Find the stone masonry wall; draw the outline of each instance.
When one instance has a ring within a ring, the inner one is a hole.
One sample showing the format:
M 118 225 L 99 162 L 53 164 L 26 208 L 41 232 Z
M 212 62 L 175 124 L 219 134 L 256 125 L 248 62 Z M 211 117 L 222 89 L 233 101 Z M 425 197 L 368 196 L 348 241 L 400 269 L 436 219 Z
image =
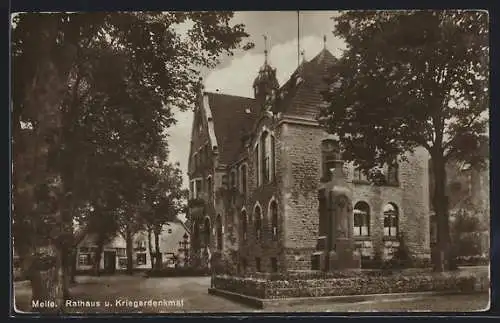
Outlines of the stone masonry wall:
M 430 258 L 430 232 L 429 223 L 430 212 L 429 189 L 428 164 L 429 157 L 425 148 L 417 148 L 413 154 L 408 154 L 408 162 L 400 164 L 400 183 L 403 194 L 402 197 L 402 215 L 400 221 L 400 230 L 406 234 L 408 246 L 413 255 L 422 258 Z
M 321 141 L 324 137 L 324 132 L 318 128 L 305 125 L 293 124 L 283 124 L 281 138 L 283 146 L 281 152 L 284 158 L 281 176 L 283 176 L 283 192 L 285 225 L 286 229 L 284 241 L 288 269 L 311 269 L 311 254 L 316 246 L 319 228 L 318 197 L 317 191 L 319 186 L 321 174 Z

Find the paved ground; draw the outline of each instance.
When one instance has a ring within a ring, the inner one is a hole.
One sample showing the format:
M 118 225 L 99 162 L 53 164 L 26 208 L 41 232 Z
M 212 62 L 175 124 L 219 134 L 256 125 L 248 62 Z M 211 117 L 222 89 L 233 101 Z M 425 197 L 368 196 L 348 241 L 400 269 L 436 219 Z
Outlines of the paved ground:
M 78 284 L 71 288 L 72 301 L 88 301 L 88 304 L 72 307 L 71 312 L 80 313 L 84 312 L 105 313 L 117 312 L 154 313 L 181 312 L 259 312 L 253 308 L 219 297 L 207 294 L 207 290 L 210 284 L 210 277 L 160 278 L 148 278 L 137 276 L 116 275 L 112 276 L 97 277 L 83 276 L 77 277 Z M 380 300 L 368 302 L 340 304 L 338 303 L 310 305 L 305 306 L 299 305 L 284 306 L 275 310 L 282 312 L 341 312 L 406 311 L 437 311 L 441 312 L 474 311 L 487 309 L 489 302 L 489 295 L 485 293 L 473 295 L 431 296 L 420 298 L 410 298 L 394 300 Z M 16 309 L 28 312 L 31 300 L 31 289 L 28 282 L 15 283 Z M 125 304 L 127 300 L 132 302 L 165 300 L 164 304 L 129 304 Z

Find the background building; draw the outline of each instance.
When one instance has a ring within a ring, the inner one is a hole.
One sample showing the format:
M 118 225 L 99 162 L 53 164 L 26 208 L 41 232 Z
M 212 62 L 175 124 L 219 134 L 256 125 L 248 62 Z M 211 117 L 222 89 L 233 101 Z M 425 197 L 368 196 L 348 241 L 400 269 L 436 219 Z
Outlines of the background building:
M 173 221 L 165 224 L 160 235 L 160 250 L 162 254 L 162 258 L 163 266 L 173 267 L 176 263 L 183 265 L 185 261 L 186 254 L 185 249 L 189 250 L 190 233 L 187 227 L 180 221 Z M 103 272 L 112 273 L 118 270 L 126 270 L 127 266 L 126 241 L 121 235 L 118 235 L 104 246 L 100 262 L 99 267 Z M 89 234 L 78 244 L 77 251 L 76 269 L 80 272 L 93 270 L 95 264 L 97 248 L 94 235 Z M 146 231 L 141 231 L 133 236 L 133 259 L 134 269 L 151 269 L 151 260 L 148 242 L 148 235 Z M 154 250 L 154 236 L 153 238 L 153 252 Z
M 205 250 L 219 251 L 236 266 L 238 271 L 276 271 L 311 269 L 311 256 L 315 249 L 318 237 L 322 234 L 318 210 L 318 190 L 320 181 L 328 178 L 331 166 L 338 157 L 338 151 L 323 144 L 330 136 L 319 127 L 317 120 L 318 108 L 323 102 L 321 92 L 327 88 L 324 79 L 327 69 L 337 61 L 328 50 L 324 49 L 310 61 L 304 61 L 281 88 L 276 79 L 276 71 L 265 60 L 254 83 L 254 99 L 201 91 L 195 111 L 191 137 L 191 147 L 188 171 L 190 182 L 189 218 L 192 222 L 192 250 L 195 265 L 204 265 L 202 259 Z M 424 149 L 417 149 L 414 154 L 408 154 L 408 159 L 383 166 L 379 183 L 375 185 L 350 164 L 344 163 L 344 171 L 354 194 L 354 228 L 357 246 L 365 259 L 373 257 L 376 249 L 388 259 L 397 243 L 397 235 L 404 231 L 410 251 L 415 257 L 430 258 L 428 155 Z

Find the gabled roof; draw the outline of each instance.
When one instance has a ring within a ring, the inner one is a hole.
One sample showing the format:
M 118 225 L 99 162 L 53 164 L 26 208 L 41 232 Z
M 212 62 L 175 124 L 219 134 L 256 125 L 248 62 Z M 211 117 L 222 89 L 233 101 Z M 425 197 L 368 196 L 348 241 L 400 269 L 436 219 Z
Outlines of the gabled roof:
M 209 105 L 212 115 L 218 147 L 219 159 L 220 163 L 225 164 L 230 164 L 236 160 L 243 147 L 243 143 L 242 139 L 251 129 L 259 113 L 257 104 L 254 98 L 250 98 L 223 94 L 207 92 Z
M 162 253 L 172 253 L 177 254 L 180 246 L 179 243 L 185 239 L 183 237 L 186 232 L 189 234 L 184 225 L 180 222 L 167 222 L 160 236 L 160 249 Z M 169 229 L 172 231 L 169 234 Z
M 307 62 L 303 62 L 292 75 L 288 81 L 284 84 L 280 90 L 283 94 L 279 109 L 283 114 L 292 115 L 315 120 L 319 111 L 319 107 L 323 102 L 323 97 L 322 92 L 328 89 L 328 85 L 325 79 L 328 74 L 329 68 L 333 66 L 337 60 L 327 49 L 324 49 L 311 60 Z

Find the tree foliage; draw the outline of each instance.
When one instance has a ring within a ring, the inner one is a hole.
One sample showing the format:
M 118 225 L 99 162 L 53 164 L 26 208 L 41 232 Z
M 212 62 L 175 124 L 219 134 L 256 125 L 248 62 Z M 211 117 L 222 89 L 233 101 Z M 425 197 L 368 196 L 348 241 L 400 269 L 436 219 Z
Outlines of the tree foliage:
M 221 54 L 231 54 L 242 45 L 242 41 L 247 35 L 242 24 L 231 24 L 232 12 L 113 12 L 90 13 L 25 13 L 13 17 L 12 44 L 12 108 L 14 173 L 13 188 L 13 231 L 18 251 L 24 257 L 31 257 L 32 251 L 46 245 L 63 250 L 74 245 L 73 219 L 96 230 L 112 231 L 124 221 L 133 221 L 142 196 L 142 182 L 147 180 L 145 168 L 154 160 L 167 160 L 168 154 L 165 130 L 175 122 L 172 108 L 186 109 L 194 102 L 201 66 L 215 67 Z M 109 226 L 98 226 L 103 217 L 109 220 Z
M 397 156 L 403 157 L 418 147 L 425 147 L 431 156 L 433 171 L 436 182 L 434 207 L 440 218 L 441 247 L 445 248 L 448 229 L 446 203 L 444 188 L 446 180 L 445 164 L 450 158 L 467 160 L 476 163 L 482 160 L 476 153 L 481 140 L 487 135 L 488 111 L 488 56 L 489 46 L 487 13 L 483 11 L 436 11 L 362 11 L 344 12 L 335 18 L 336 24 L 335 35 L 345 40 L 347 48 L 332 70 L 328 79 L 330 86 L 324 97 L 327 102 L 320 115 L 320 123 L 331 133 L 338 134 L 344 153 L 344 160 L 353 161 L 361 168 L 367 170 L 375 166 L 390 162 Z

